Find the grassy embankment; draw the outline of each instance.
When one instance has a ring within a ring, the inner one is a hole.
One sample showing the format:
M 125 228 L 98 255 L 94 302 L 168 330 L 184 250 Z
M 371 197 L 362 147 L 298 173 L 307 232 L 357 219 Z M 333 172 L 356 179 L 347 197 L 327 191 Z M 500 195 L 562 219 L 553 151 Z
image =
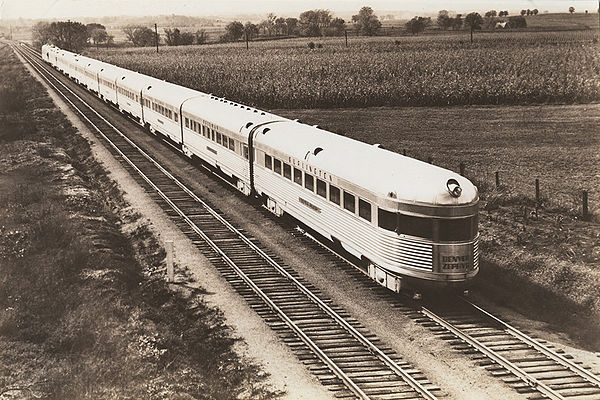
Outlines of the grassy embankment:
M 237 340 L 224 322 L 221 313 L 202 302 L 202 290 L 171 291 L 159 274 L 149 275 L 163 264 L 164 253 L 147 227 L 138 220 L 139 216 L 128 210 L 119 190 L 91 155 L 89 145 L 55 107 L 41 85 L 29 75 L 7 45 L 0 45 L 0 398 L 55 398 L 59 399 L 144 398 L 200 399 L 265 398 L 277 397 L 265 383 L 265 375 L 259 368 L 235 353 L 234 346 Z M 126 237 L 119 229 L 123 224 L 137 227 Z

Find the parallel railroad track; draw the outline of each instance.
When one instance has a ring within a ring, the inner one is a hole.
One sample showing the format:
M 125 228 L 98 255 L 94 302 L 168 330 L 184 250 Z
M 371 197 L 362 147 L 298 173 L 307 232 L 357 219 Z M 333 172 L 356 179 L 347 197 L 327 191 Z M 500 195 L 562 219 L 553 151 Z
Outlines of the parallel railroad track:
M 399 357 L 343 310 L 308 284 L 289 267 L 285 265 L 253 238 L 227 221 L 218 209 L 207 204 L 97 112 L 62 81 L 67 80 L 47 66 L 36 52 L 24 46 L 12 46 L 65 100 L 91 129 L 97 134 L 110 150 L 168 213 L 197 247 L 209 257 L 233 286 L 283 339 L 318 378 L 340 398 L 383 399 L 435 399 L 440 390 L 418 371 Z
M 415 302 L 407 298 L 402 298 L 375 284 L 366 276 L 365 271 L 343 255 L 323 245 L 322 241 L 296 228 L 291 228 L 290 232 L 315 250 L 331 257 L 331 261 L 339 268 L 351 272 L 356 280 L 375 291 L 380 299 L 389 303 L 399 311 L 406 314 L 447 341 L 457 350 L 468 354 L 477 360 L 478 364 L 487 369 L 492 375 L 501 379 L 520 393 L 526 393 L 532 398 L 600 400 L 600 377 L 561 351 L 529 336 L 462 296 L 444 298 L 443 305 L 433 303 L 427 306 L 420 302 Z

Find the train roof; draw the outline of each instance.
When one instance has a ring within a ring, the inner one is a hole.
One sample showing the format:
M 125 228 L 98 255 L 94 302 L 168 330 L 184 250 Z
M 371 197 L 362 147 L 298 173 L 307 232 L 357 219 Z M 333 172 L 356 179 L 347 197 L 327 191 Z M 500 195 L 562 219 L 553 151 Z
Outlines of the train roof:
M 162 81 L 156 78 L 141 74 L 137 72 L 125 69 L 121 69 L 117 82 L 118 85 L 132 90 L 139 94 L 140 91 L 152 85 L 157 84 Z
M 152 77 L 148 84 L 143 90 L 143 94 L 151 96 L 167 104 L 176 108 L 179 108 L 182 103 L 188 99 L 201 96 L 207 96 L 203 93 L 186 87 L 181 86 L 165 81 L 160 80 Z
M 205 96 L 194 98 L 187 101 L 183 104 L 182 111 L 211 122 L 217 125 L 234 132 L 241 133 L 242 128 L 251 123 L 252 126 L 277 119 L 283 120 L 283 117 L 279 117 L 273 114 L 211 95 L 205 95 Z
M 315 127 L 292 121 L 271 124 L 268 131 L 263 134 L 261 129 L 254 142 L 263 144 L 300 160 L 305 160 L 311 165 L 363 188 L 383 198 L 397 199 L 397 202 L 436 205 L 461 205 L 472 204 L 478 200 L 477 188 L 467 179 L 452 171 L 386 150 L 377 146 L 368 144 Z M 453 197 L 447 189 L 448 179 L 455 179 L 463 190 L 459 197 Z

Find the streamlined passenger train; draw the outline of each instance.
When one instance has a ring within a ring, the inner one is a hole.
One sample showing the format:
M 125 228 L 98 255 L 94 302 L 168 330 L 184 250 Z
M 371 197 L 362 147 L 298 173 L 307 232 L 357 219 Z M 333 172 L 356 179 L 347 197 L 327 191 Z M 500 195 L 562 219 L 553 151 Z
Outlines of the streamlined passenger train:
M 470 181 L 456 173 L 385 149 L 378 145 L 371 145 L 251 107 L 144 75 L 46 44 L 42 49 L 43 60 L 134 119 L 154 134 L 160 134 L 190 158 L 197 158 L 228 178 L 246 195 L 261 198 L 265 206 L 276 215 L 288 214 L 361 260 L 369 277 L 396 293 L 406 287 L 464 287 L 479 271 L 478 234 L 478 190 Z

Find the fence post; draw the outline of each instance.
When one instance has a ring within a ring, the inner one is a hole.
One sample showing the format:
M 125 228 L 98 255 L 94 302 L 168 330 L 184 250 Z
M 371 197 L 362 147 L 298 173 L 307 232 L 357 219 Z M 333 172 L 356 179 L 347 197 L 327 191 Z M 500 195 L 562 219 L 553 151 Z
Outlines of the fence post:
M 536 207 L 539 207 L 540 205 L 540 193 L 539 182 L 539 178 L 536 178 L 535 181 L 536 200 Z
M 495 174 L 495 181 L 496 187 L 497 189 L 500 185 L 500 180 L 499 171 L 496 171 Z
M 167 274 L 167 282 L 172 283 L 174 282 L 174 278 L 173 247 L 173 240 L 166 240 L 165 242 L 166 252 Z
M 459 166 L 460 174 L 462 176 L 466 175 L 465 174 L 465 166 L 464 162 L 461 162 Z
M 590 216 L 589 217 L 588 202 L 588 193 L 587 191 L 583 191 L 583 205 L 582 210 L 583 220 L 588 220 Z

